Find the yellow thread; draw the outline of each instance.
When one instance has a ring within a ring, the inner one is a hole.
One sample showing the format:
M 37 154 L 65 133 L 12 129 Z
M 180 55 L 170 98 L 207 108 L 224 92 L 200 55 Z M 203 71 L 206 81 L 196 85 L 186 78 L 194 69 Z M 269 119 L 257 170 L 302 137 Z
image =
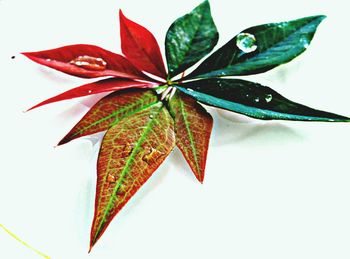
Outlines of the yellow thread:
M 44 258 L 49 259 L 51 258 L 49 256 L 44 254 L 31 246 L 27 243 L 23 241 L 17 236 L 10 231 L 1 224 L 0 223 L 0 227 L 5 231 L 11 236 L 19 242 L 28 248 Z

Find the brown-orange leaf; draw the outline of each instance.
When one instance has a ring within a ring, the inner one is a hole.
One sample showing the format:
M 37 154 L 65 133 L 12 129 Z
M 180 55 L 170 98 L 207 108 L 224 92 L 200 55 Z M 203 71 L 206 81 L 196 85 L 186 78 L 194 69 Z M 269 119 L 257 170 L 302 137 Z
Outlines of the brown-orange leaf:
M 127 89 L 125 90 L 118 91 L 108 95 L 97 102 L 87 113 L 74 127 L 59 143 L 58 145 L 64 144 L 74 139 L 106 130 L 117 123 L 124 118 L 128 117 L 153 105 L 158 102 L 158 98 L 154 91 L 142 89 Z
M 113 218 L 136 192 L 148 179 L 164 160 L 172 150 L 175 144 L 174 122 L 168 111 L 160 101 L 150 107 L 136 113 L 132 116 L 124 119 L 108 130 L 103 140 L 98 159 L 97 178 L 97 185 L 95 205 L 95 212 L 91 231 L 90 244 L 90 249 L 102 235 Z
M 175 122 L 176 144 L 178 146 L 197 179 L 202 183 L 204 179 L 205 167 L 210 136 L 213 124 L 213 120 L 210 114 L 198 103 L 190 97 L 178 91 L 169 102 L 170 109 Z

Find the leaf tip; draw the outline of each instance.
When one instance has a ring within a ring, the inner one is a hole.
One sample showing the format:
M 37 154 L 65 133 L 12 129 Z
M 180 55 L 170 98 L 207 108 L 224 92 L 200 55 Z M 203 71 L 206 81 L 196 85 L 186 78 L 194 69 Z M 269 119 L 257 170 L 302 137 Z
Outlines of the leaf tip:
M 203 185 L 204 181 L 204 171 L 200 170 L 203 172 L 194 172 L 196 177 L 199 182 L 199 183 Z
M 122 9 L 119 9 L 119 16 L 121 17 L 125 16 L 124 15 L 122 11 Z
M 66 142 L 62 142 L 62 139 L 61 141 L 57 143 L 55 147 L 58 147 L 62 145 L 66 144 Z
M 88 253 L 90 253 L 97 242 L 101 236 L 103 232 L 102 233 L 95 235 L 91 235 L 89 247 Z
M 32 58 L 32 53 L 30 52 L 20 52 L 20 54 L 30 59 L 32 59 L 31 56 Z
M 198 7 L 209 10 L 210 11 L 211 7 L 210 9 L 210 5 L 209 0 L 204 0 Z
M 89 246 L 88 253 L 91 253 L 92 249 L 94 246 L 96 242 L 97 241 L 95 241 L 92 239 L 91 238 Z
M 25 112 L 28 112 L 32 110 L 37 108 L 37 107 L 41 106 L 40 102 L 39 104 L 33 106 L 26 110 Z
M 57 147 L 65 144 L 69 142 L 70 140 L 66 138 L 68 137 L 65 137 L 61 140 L 60 140 L 56 146 Z
M 318 15 L 314 16 L 314 19 L 318 21 L 317 22 L 319 25 L 323 20 L 327 18 L 327 16 L 322 14 L 323 15 Z
M 26 110 L 22 112 L 26 113 L 36 108 L 36 105 L 32 107 L 27 109 L 28 110 Z
M 323 22 L 323 20 L 327 18 L 327 16 L 322 14 L 323 15 L 318 15 L 314 16 L 314 21 L 316 21 L 317 25 L 317 26 Z
M 119 9 L 119 16 L 120 22 L 123 22 L 127 19 L 122 10 L 123 9 Z
M 23 55 L 28 58 L 32 60 L 33 60 L 34 57 L 35 59 L 35 52 L 20 52 L 19 54 Z

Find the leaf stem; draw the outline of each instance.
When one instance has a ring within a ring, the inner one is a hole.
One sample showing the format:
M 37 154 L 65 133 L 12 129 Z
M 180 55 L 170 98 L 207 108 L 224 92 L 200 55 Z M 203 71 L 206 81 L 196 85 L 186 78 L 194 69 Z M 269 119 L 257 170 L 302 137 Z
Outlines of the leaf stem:
M 160 85 L 162 86 L 158 86 L 155 88 L 153 89 L 155 90 L 157 94 L 161 94 L 162 93 L 168 88 L 168 85 Z

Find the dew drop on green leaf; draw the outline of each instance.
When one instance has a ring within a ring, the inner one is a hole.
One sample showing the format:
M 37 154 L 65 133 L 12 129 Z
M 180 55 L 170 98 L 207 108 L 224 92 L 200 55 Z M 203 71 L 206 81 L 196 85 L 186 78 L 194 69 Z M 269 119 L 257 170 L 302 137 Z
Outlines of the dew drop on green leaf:
M 306 37 L 305 36 L 300 38 L 300 42 L 303 46 L 305 49 L 308 48 L 309 44 L 310 46 L 310 40 Z
M 256 40 L 255 36 L 253 34 L 245 33 L 241 33 L 237 35 L 236 44 L 239 49 L 246 53 L 254 52 L 257 49 Z
M 272 101 L 273 97 L 271 94 L 267 94 L 265 97 L 265 101 L 268 103 Z

